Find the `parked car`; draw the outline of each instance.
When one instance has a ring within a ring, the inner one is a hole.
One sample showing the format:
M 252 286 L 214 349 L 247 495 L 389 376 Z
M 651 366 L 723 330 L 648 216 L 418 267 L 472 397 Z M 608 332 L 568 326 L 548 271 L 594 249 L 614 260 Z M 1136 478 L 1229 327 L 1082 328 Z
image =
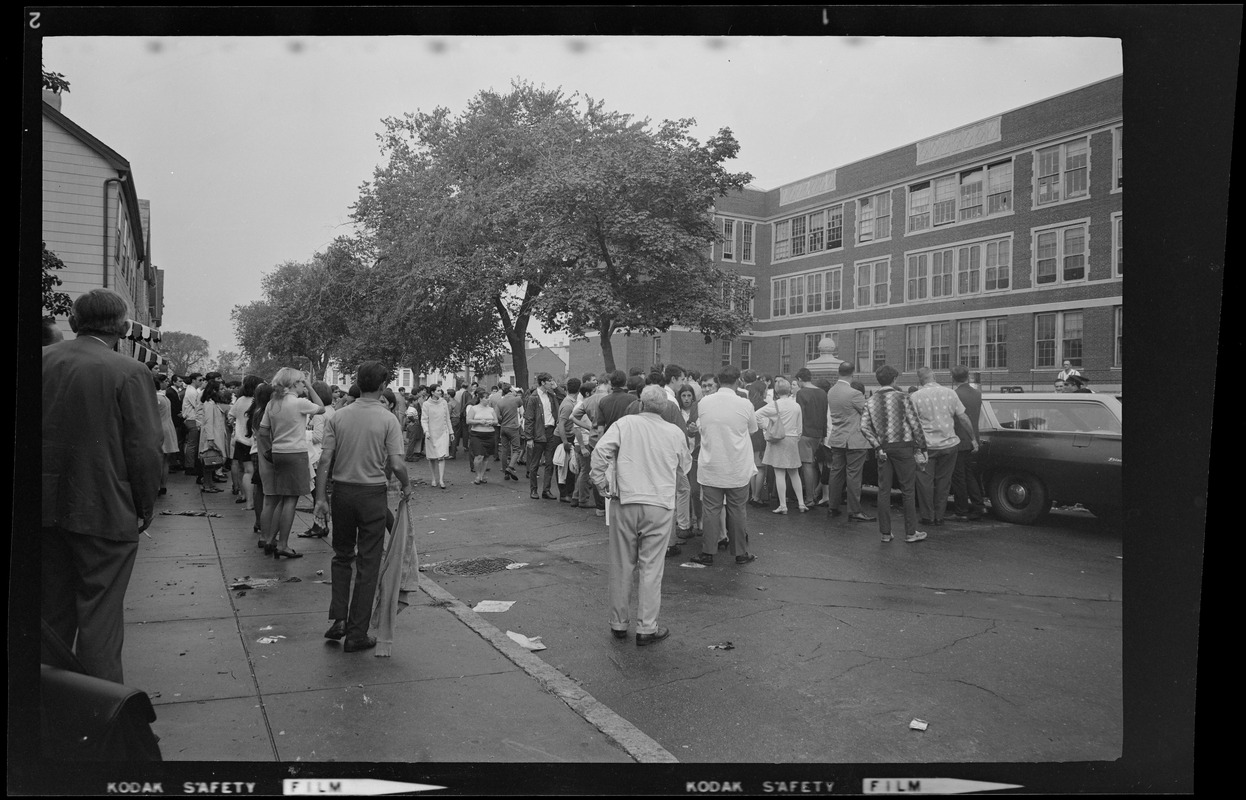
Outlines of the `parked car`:
M 995 516 L 1006 521 L 1031 525 L 1050 511 L 1053 503 L 1065 506 L 1079 504 L 1101 517 L 1119 517 L 1122 507 L 1122 409 L 1120 401 L 1112 395 L 1075 393 L 985 394 L 979 424 L 981 444 L 978 460 L 983 485 Z
M 1056 504 L 1064 506 L 1079 504 L 1102 518 L 1119 518 L 1122 507 L 1122 412 L 1120 399 L 1108 394 L 1058 393 L 999 393 L 984 393 L 979 423 L 980 442 L 978 464 L 982 483 L 993 514 L 1001 520 L 1028 525 L 1041 519 Z M 871 451 L 863 473 L 864 484 L 877 486 L 877 466 Z

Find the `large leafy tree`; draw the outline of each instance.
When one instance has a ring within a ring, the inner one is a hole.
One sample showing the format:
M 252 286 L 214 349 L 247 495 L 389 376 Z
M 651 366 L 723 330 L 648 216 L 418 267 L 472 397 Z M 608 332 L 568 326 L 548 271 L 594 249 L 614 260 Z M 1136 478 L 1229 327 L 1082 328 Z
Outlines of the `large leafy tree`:
M 71 312 L 72 302 L 68 294 L 64 292 L 57 291 L 56 287 L 61 286 L 62 282 L 61 278 L 55 274 L 55 270 L 65 269 L 64 262 L 53 252 L 48 250 L 44 241 L 42 251 L 42 306 L 45 318 L 52 319 L 58 316 L 66 316 Z
M 209 341 L 197 335 L 179 331 L 164 331 L 161 336 L 160 353 L 170 364 L 170 371 L 177 374 L 184 375 L 194 371 L 205 372 L 211 367 Z
M 349 242 L 337 240 L 323 253 L 316 253 L 309 262 L 286 262 L 263 276 L 260 284 L 265 298 L 246 305 L 235 306 L 231 313 L 237 340 L 244 354 L 252 361 L 281 360 L 288 365 L 308 370 L 314 377 L 322 376 L 348 333 L 349 300 L 352 296 L 352 271 L 357 267 Z
M 399 308 L 426 310 L 405 320 L 417 338 L 458 342 L 458 355 L 478 366 L 488 362 L 503 343 L 509 348 L 518 384 L 528 383 L 526 349 L 541 293 L 564 267 L 561 255 L 546 239 L 544 214 L 532 204 L 532 188 L 551 153 L 552 130 L 575 125 L 575 102 L 560 92 L 518 83 L 506 94 L 482 90 L 456 118 L 445 108 L 385 120 L 381 143 L 387 161 L 363 188 L 354 216 L 372 236 L 381 262 L 403 286 Z

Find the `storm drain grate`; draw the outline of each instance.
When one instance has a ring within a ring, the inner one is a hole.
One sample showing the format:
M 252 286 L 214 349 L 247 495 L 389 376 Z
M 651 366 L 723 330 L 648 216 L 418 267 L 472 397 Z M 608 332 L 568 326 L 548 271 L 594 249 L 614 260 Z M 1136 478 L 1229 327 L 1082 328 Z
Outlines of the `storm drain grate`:
M 434 572 L 445 575 L 466 576 L 475 576 L 488 574 L 504 570 L 508 565 L 516 563 L 509 559 L 498 557 L 486 557 L 482 558 L 452 560 L 436 564 L 432 568 Z

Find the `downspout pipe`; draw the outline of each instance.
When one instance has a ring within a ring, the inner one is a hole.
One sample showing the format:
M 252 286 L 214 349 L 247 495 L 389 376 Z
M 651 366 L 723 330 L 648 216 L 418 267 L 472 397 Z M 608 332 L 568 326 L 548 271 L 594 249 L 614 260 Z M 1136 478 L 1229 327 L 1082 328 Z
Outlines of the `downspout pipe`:
M 123 176 L 106 179 L 103 185 L 103 265 L 103 288 L 109 288 L 109 253 L 107 247 L 109 232 L 109 221 L 108 217 L 109 203 L 109 183 L 124 183 L 127 176 Z

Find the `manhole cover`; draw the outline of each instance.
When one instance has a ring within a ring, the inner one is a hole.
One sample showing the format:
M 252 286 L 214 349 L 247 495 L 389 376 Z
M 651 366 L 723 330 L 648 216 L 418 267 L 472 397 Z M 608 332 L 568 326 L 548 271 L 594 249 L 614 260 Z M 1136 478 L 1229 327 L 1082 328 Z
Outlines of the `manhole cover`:
M 434 572 L 445 575 L 468 576 L 483 575 L 505 570 L 507 566 L 515 562 L 506 558 L 494 557 L 492 558 L 481 558 L 452 560 L 436 564 L 432 568 Z

